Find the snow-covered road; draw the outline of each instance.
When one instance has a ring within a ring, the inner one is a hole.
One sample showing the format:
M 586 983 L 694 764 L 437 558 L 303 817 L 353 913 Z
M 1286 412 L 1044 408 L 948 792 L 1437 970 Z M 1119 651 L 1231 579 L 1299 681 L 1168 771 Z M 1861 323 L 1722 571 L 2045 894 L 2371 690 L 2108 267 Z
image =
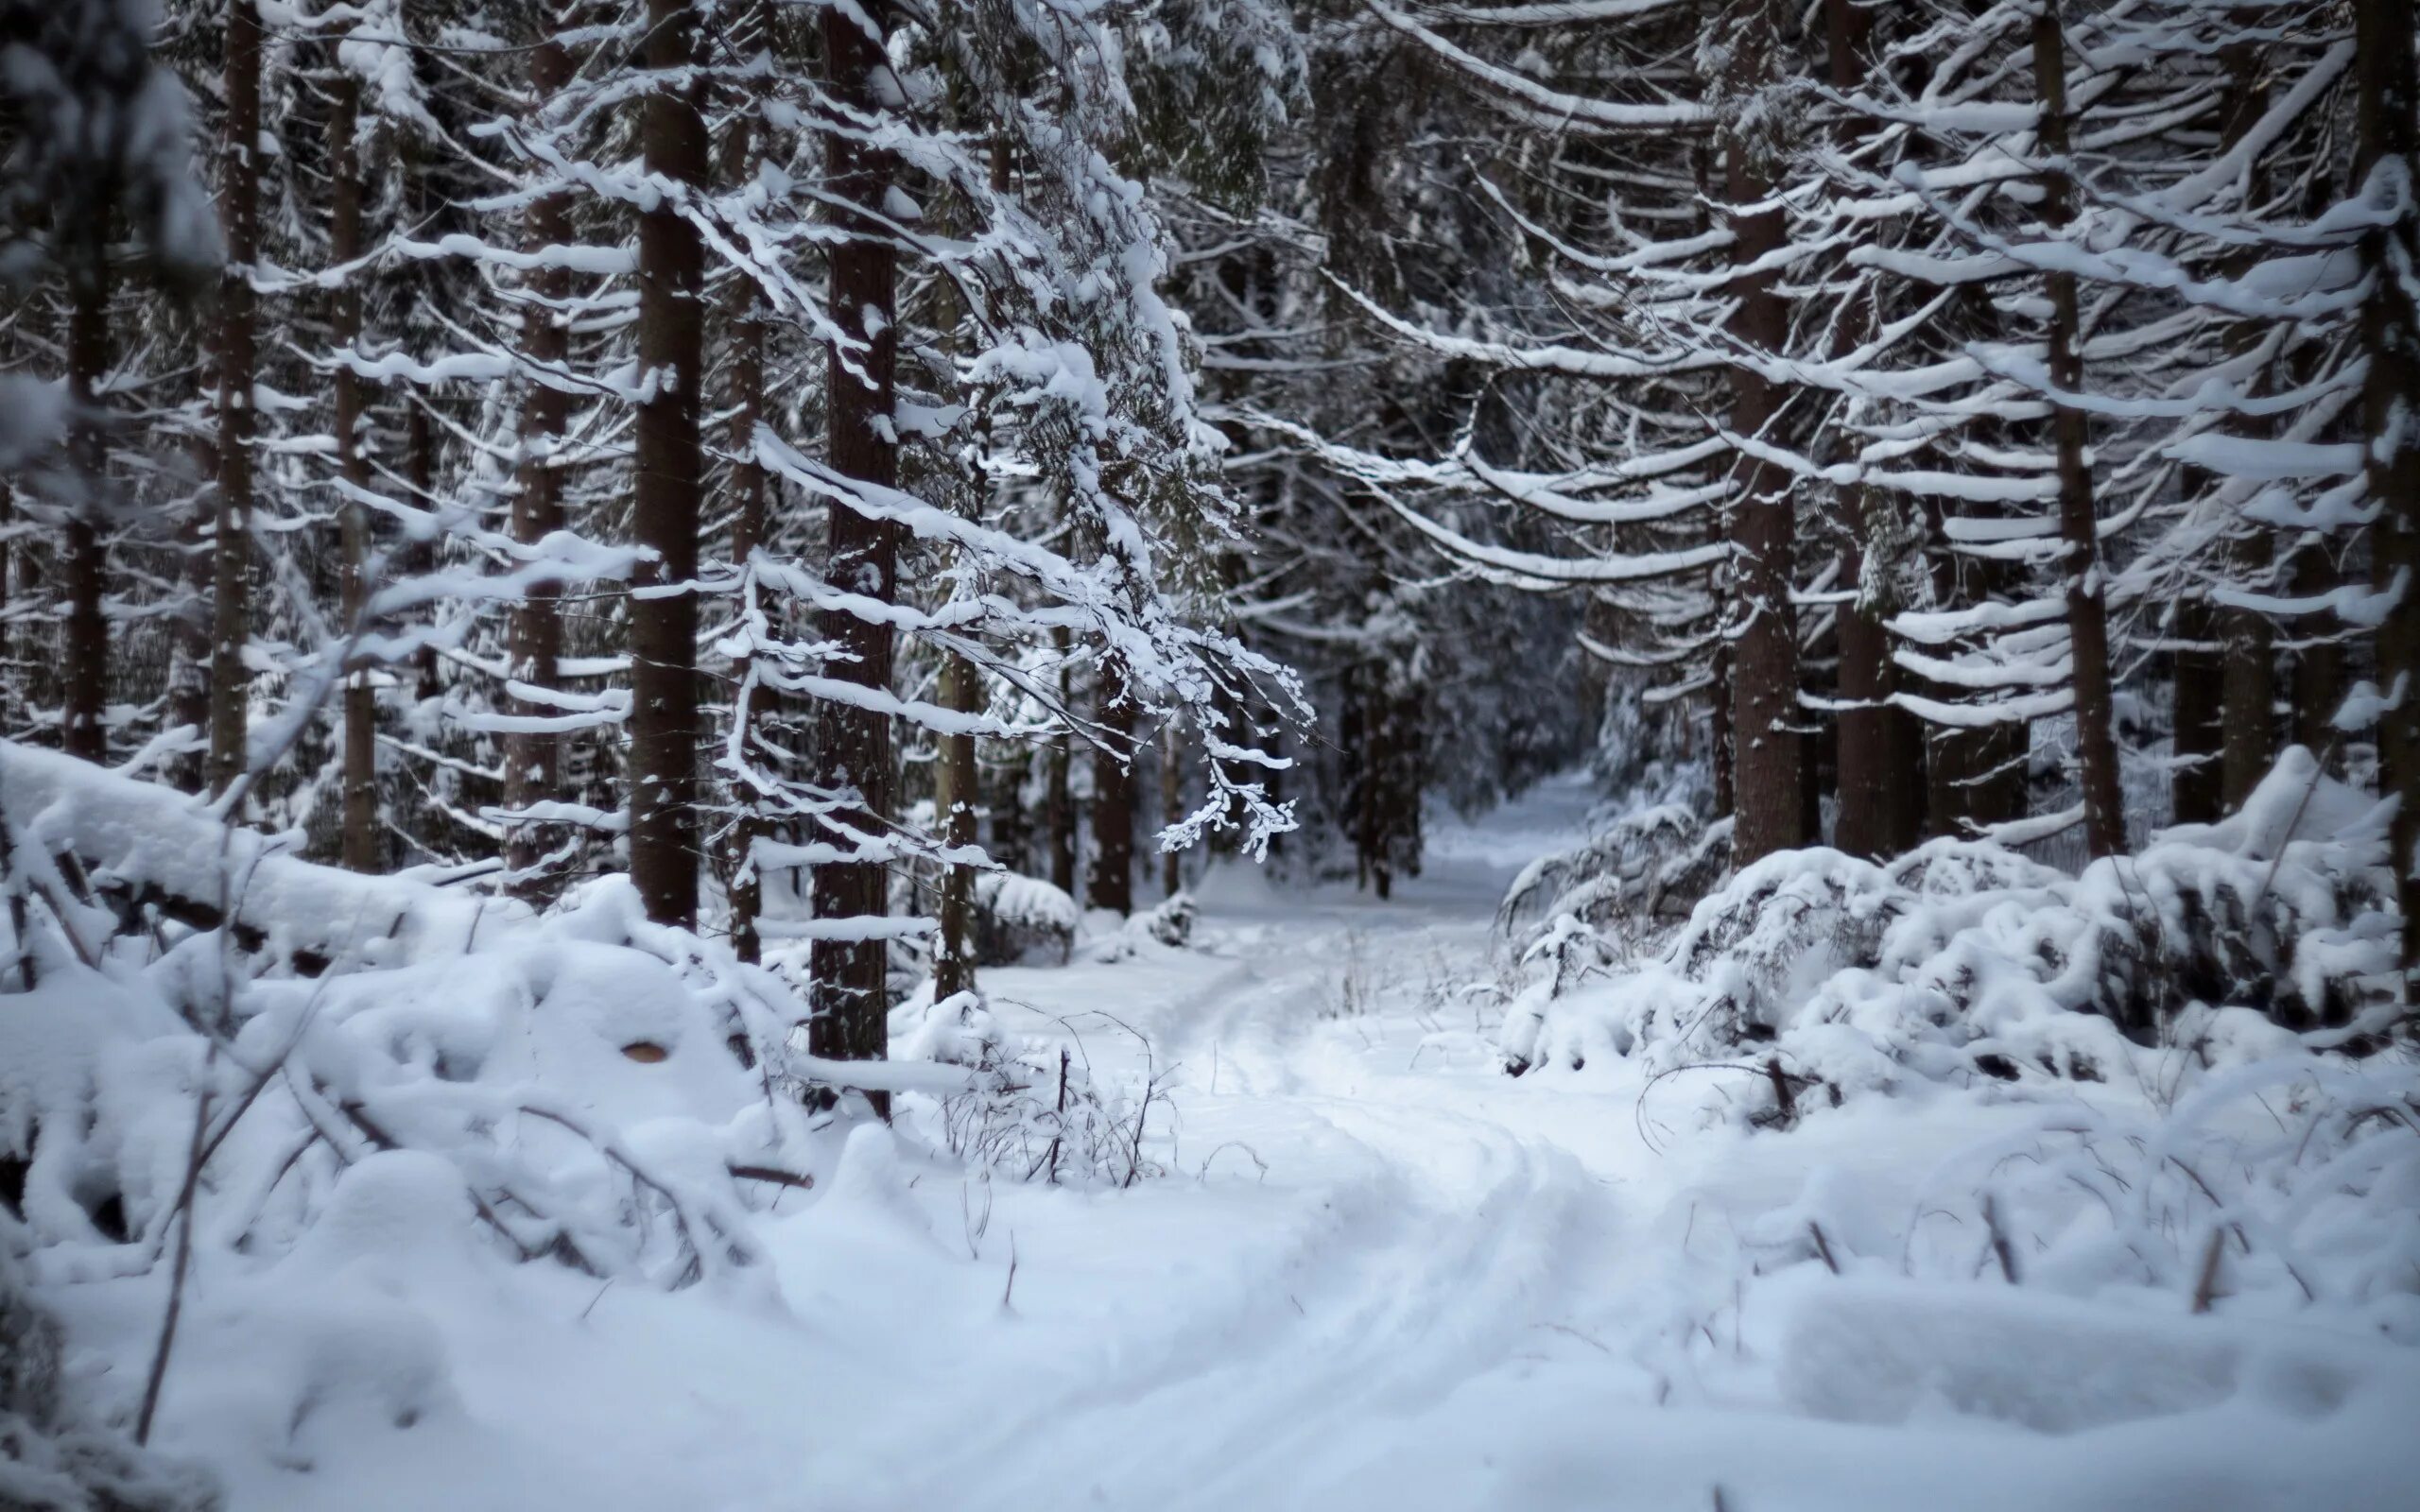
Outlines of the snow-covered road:
M 767 1226 L 779 1298 L 642 1292 L 526 1265 L 419 1299 L 439 1319 L 458 1409 L 406 1432 L 363 1431 L 305 1471 L 216 1445 L 240 1507 L 559 1508 L 676 1512 L 995 1508 L 2380 1508 L 2406 1506 L 2420 1463 L 2407 1422 L 2420 1392 L 2406 1351 L 2308 1329 L 2107 1312 L 2013 1289 L 1903 1282 L 1892 1255 L 1923 1177 L 1946 1154 L 2033 1112 L 1953 1100 L 1860 1103 L 1785 1135 L 1744 1135 L 1619 1077 L 1505 1078 L 1490 1050 L 1489 920 L 1506 877 L 1581 821 L 1585 791 L 1553 783 L 1476 829 L 1445 828 L 1426 871 L 1391 902 L 1272 890 L 1243 869 L 1212 879 L 1198 949 L 986 976 L 1011 1035 L 1066 1045 L 1112 1086 L 1164 1075 L 1151 1151 L 1167 1175 L 1112 1192 L 972 1178 L 881 1130 L 861 1130 L 815 1202 Z M 1816 1193 L 1848 1274 L 1835 1279 L 1806 1258 L 1797 1207 Z

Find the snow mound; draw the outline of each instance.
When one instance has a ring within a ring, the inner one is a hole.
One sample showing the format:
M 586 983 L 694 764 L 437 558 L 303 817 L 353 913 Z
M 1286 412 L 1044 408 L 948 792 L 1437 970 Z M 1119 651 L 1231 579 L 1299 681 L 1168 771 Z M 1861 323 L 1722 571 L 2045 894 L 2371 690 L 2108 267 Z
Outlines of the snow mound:
M 1049 961 L 1063 965 L 1070 956 L 1082 914 L 1072 896 L 1047 881 L 1004 870 L 978 872 L 974 885 L 977 964 L 988 966 L 1022 965 L 1029 961 Z
M 1507 1069 L 1577 1071 L 1605 1058 L 1642 1057 L 1651 1073 L 1711 1066 L 1758 1072 L 1726 1101 L 1734 1116 L 1758 1121 L 1793 1118 L 1806 1092 L 1821 1089 L 1824 1103 L 1915 1080 L 2157 1075 L 2162 1055 L 2182 1049 L 2204 1070 L 2246 1063 L 2288 1050 L 2373 1044 L 2394 1014 L 2382 989 L 2398 927 L 2386 864 L 2390 809 L 2323 775 L 2308 751 L 2294 747 L 2228 822 L 2165 831 L 2138 855 L 2101 859 L 2072 878 L 1989 842 L 1935 840 L 1885 868 L 1822 848 L 1770 855 L 1738 872 L 1643 960 L 1570 911 L 1541 929 L 1525 956 L 1531 972 L 1498 1034 Z

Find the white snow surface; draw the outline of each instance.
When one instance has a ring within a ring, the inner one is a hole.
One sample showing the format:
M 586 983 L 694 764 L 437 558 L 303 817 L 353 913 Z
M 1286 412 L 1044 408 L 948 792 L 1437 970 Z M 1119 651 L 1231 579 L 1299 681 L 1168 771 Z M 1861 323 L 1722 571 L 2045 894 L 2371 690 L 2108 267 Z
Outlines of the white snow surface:
M 1558 782 L 1473 827 L 1444 826 L 1393 903 L 1275 888 L 1243 867 L 1209 878 L 1192 940 L 983 974 L 991 1013 L 1013 1050 L 1088 1060 L 1095 1084 L 1132 1099 L 1150 1067 L 1166 1076 L 1145 1145 L 1163 1174 L 1122 1188 L 988 1178 L 934 1151 L 935 1106 L 908 1091 L 898 1130 L 861 1125 L 822 1160 L 813 1193 L 786 1191 L 750 1221 L 772 1284 L 667 1289 L 504 1259 L 474 1222 L 445 1161 L 401 1150 L 350 1167 L 303 1240 L 271 1258 L 201 1247 L 153 1443 L 214 1466 L 234 1508 L 789 1512 L 809 1509 L 1107 1508 L 2069 1509 L 2399 1508 L 2419 1482 L 2420 1196 L 2411 1164 L 2360 1168 L 2373 1205 L 2344 1212 L 2300 1268 L 2317 1300 L 2295 1302 L 2259 1228 L 2240 1258 L 2222 1245 L 2215 1308 L 2191 1314 L 2203 1234 L 2184 1208 L 2169 1257 L 2131 1269 L 2121 1250 L 2158 1226 L 2097 1225 L 2055 1157 L 2100 1130 L 2113 1180 L 2166 1108 L 2137 1086 L 1925 1087 L 1823 1110 L 1783 1132 L 1692 1114 L 1694 1091 L 1613 1068 L 1586 1077 L 1508 1077 L 1499 1070 L 1489 925 L 1507 881 L 1533 857 L 1576 839 L 1589 791 Z M 70 1368 L 105 1402 L 135 1399 L 165 1291 L 165 1269 L 44 1284 L 70 1329 Z M 1971 1193 L 2027 1167 L 1997 1190 L 2022 1252 L 2014 1286 L 1993 1264 Z M 582 1000 L 644 1017 L 643 993 L 601 983 Z M 682 1054 L 655 1066 L 599 1060 L 617 1084 L 683 1070 Z M 2300 1133 L 2289 1087 L 2266 1086 L 2282 1128 Z M 2400 1147 L 2381 1125 L 2336 1156 Z M 2155 1188 L 2130 1178 L 2112 1216 Z

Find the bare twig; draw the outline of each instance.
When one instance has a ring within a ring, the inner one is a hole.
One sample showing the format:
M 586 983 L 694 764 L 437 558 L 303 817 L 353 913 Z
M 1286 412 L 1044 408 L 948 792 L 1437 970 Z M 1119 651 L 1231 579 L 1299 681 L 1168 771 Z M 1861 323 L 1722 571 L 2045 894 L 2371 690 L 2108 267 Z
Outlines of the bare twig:
M 204 1133 L 208 1121 L 210 1098 L 209 1076 L 215 1067 L 218 1046 L 214 1039 L 205 1051 L 200 1085 L 198 1089 L 187 1165 L 173 1214 L 180 1224 L 167 1303 L 147 1380 L 134 1439 L 138 1446 L 146 1445 L 152 1428 L 180 1319 L 184 1290 L 190 1270 L 193 1237 L 193 1211 L 204 1152 Z
M 2208 1235 L 2190 1310 L 2193 1314 L 2206 1314 L 2210 1309 L 2215 1297 L 2220 1274 L 2225 1229 L 2215 1225 Z

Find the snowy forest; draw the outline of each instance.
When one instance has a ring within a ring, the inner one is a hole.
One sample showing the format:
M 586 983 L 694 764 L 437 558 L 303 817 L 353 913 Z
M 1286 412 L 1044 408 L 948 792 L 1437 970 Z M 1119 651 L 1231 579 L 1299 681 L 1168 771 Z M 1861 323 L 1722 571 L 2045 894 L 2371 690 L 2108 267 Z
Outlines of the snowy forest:
M 2420 1498 L 2420 36 L 2408 0 L 0 0 L 0 1512 L 969 1508 L 2377 1510 Z

